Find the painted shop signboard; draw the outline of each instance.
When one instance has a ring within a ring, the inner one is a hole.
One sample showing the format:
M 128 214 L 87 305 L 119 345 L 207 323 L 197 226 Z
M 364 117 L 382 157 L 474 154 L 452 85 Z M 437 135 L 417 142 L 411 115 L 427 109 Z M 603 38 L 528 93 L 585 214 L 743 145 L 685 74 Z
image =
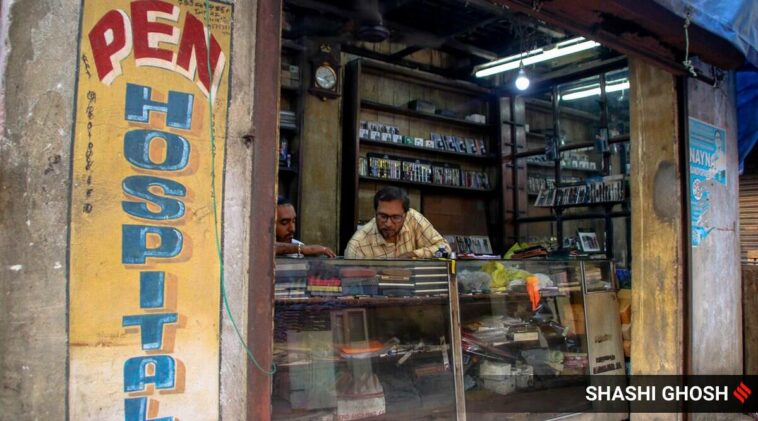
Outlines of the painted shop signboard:
M 221 210 L 231 47 L 232 6 L 226 3 L 185 0 L 163 1 L 83 0 L 82 7 L 72 171 L 69 254 L 69 419 L 182 420 L 210 420 L 219 418 L 220 268 L 216 234 L 221 232 Z
M 726 168 L 726 130 L 690 117 L 689 122 L 689 154 L 691 241 L 693 247 L 700 246 L 715 227 L 711 216 L 712 206 L 718 207 L 720 203 L 712 203 L 714 187 L 727 185 Z

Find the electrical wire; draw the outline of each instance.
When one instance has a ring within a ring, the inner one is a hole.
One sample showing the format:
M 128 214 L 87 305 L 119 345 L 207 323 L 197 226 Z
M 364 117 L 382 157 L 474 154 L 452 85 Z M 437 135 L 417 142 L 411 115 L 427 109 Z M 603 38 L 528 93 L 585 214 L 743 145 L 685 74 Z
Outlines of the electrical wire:
M 225 310 L 237 336 L 242 346 L 253 363 L 256 368 L 266 375 L 272 376 L 276 371 L 276 365 L 272 362 L 271 371 L 262 368 L 245 341 L 232 314 L 228 300 L 225 287 L 225 271 L 222 248 L 219 231 L 217 198 L 216 187 L 216 152 L 214 122 L 212 90 L 212 86 L 213 81 L 210 56 L 210 11 L 209 0 L 204 0 L 205 12 L 204 16 L 206 31 L 205 30 L 206 52 L 206 62 L 208 70 L 208 96 L 211 157 L 211 191 L 215 240 L 220 276 L 220 290 Z
M 689 41 L 688 28 L 691 22 L 691 18 L 692 10 L 690 7 L 687 7 L 685 14 L 684 33 L 685 31 L 685 58 L 682 63 L 689 72 L 693 77 L 698 77 L 697 73 L 689 57 Z

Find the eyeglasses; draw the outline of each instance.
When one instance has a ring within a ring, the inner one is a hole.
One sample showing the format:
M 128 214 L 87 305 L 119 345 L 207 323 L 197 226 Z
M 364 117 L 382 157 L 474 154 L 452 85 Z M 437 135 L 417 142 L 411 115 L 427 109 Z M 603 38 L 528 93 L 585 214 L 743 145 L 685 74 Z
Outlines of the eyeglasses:
M 377 220 L 381 222 L 386 222 L 390 220 L 395 223 L 398 223 L 404 220 L 405 214 L 399 215 L 389 215 L 382 213 L 377 213 L 376 216 Z

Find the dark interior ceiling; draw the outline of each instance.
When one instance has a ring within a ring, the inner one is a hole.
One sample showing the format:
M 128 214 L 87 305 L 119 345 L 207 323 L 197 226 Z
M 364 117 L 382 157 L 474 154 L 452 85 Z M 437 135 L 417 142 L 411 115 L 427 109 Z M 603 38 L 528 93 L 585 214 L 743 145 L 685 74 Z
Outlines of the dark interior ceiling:
M 575 36 L 562 30 L 553 28 L 533 17 L 510 10 L 503 5 L 482 0 L 284 0 L 285 19 L 283 36 L 288 39 L 340 43 L 345 52 L 417 68 L 450 77 L 469 80 L 474 66 L 480 64 L 565 40 Z M 558 74 L 564 69 L 588 63 L 599 63 L 620 55 L 605 48 L 602 48 L 541 64 L 529 69 L 536 74 Z M 425 65 L 412 61 L 411 54 L 428 49 L 437 49 L 454 58 L 436 66 Z M 389 48 L 374 48 L 371 44 L 385 40 L 390 43 Z
M 682 64 L 687 49 L 689 55 L 720 69 L 738 69 L 744 61 L 744 55 L 728 41 L 694 24 L 685 36 L 684 20 L 653 0 L 348 0 L 283 0 L 285 13 L 283 37 L 291 39 L 338 43 L 345 52 L 408 66 L 455 78 L 470 79 L 473 66 L 540 46 L 544 46 L 582 34 L 606 46 L 528 68 L 530 72 L 545 80 L 565 78 L 574 70 L 588 71 L 592 68 L 613 67 L 623 60 L 622 54 L 633 55 L 678 75 L 689 74 Z M 439 60 L 433 65 L 424 65 L 413 61 L 413 53 L 431 48 L 451 55 L 452 60 Z M 697 77 L 710 82 L 715 81 L 699 70 Z M 501 83 L 510 76 L 496 78 Z M 488 83 L 492 78 L 479 82 Z M 373 44 L 386 39 L 385 43 Z

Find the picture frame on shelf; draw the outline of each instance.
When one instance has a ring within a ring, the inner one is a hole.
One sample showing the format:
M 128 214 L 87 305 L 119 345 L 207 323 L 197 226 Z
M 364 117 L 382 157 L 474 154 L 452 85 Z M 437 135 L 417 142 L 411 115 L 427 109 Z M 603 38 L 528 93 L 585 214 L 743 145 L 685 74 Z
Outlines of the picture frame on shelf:
M 595 232 L 586 232 L 578 231 L 577 236 L 578 243 L 582 251 L 586 253 L 593 253 L 601 251 L 600 244 L 598 240 Z

